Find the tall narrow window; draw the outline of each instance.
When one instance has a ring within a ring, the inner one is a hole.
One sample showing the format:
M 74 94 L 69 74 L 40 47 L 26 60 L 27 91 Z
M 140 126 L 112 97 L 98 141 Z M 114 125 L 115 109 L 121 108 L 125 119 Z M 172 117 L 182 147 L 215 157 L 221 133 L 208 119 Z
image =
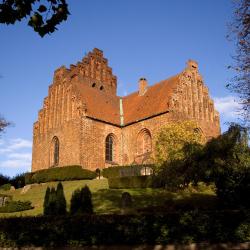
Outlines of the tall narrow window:
M 53 142 L 53 166 L 57 166 L 59 163 L 59 139 L 56 137 L 54 137 L 53 140 L 52 144 Z
M 142 130 L 141 130 L 138 136 L 137 141 L 137 154 L 139 155 L 147 153 L 152 151 L 152 142 L 151 135 L 149 131 L 150 130 L 144 129 Z
M 113 134 L 109 134 L 106 138 L 105 147 L 105 160 L 108 161 L 113 161 L 114 159 L 114 139 L 112 135 Z

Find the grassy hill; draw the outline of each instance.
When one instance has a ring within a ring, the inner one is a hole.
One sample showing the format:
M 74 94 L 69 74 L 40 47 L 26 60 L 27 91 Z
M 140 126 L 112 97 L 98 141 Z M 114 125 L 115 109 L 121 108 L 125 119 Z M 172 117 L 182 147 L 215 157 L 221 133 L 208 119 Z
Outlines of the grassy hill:
M 145 189 L 109 189 L 107 179 L 102 179 L 86 180 L 68 181 L 62 182 L 67 202 L 68 210 L 72 193 L 78 188 L 88 185 L 92 193 L 94 209 L 95 213 L 101 214 L 110 213 L 120 213 L 120 202 L 121 194 L 125 191 L 129 192 L 132 196 L 135 209 L 141 209 L 150 206 L 165 206 L 170 200 L 190 204 L 198 205 L 202 204 L 210 207 L 215 205 L 216 201 L 216 197 L 214 193 L 210 188 L 202 192 L 190 192 L 190 190 L 176 193 L 170 192 L 163 189 L 153 189 L 149 188 Z M 22 194 L 22 189 L 19 189 L 11 191 L 1 191 L 2 194 L 12 195 L 13 200 L 19 200 L 23 201 L 28 200 L 32 202 L 34 209 L 21 212 L 11 213 L 0 213 L 0 217 L 19 216 L 31 216 L 38 215 L 43 213 L 43 203 L 45 192 L 47 187 L 57 186 L 57 182 L 52 182 L 46 183 L 32 185 L 28 191 Z

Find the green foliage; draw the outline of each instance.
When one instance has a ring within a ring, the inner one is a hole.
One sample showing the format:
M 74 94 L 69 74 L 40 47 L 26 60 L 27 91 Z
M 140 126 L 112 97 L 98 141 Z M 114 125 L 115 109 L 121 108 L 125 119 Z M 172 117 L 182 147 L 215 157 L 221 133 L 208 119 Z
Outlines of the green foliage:
M 74 215 L 75 214 L 92 214 L 93 212 L 92 195 L 87 185 L 80 190 L 80 189 L 75 190 L 73 194 L 72 195 L 70 207 L 70 214 Z
M 61 183 L 62 182 L 58 183 L 56 191 L 54 187 L 51 188 L 47 187 L 44 199 L 44 203 L 43 205 L 44 211 L 44 215 L 65 215 L 66 213 L 66 200 L 64 194 L 63 187 Z
M 216 192 L 221 201 L 228 206 L 238 206 L 242 205 L 250 208 L 250 203 L 249 199 L 250 193 L 250 150 L 247 144 L 247 131 L 239 125 L 233 124 L 226 133 L 208 142 L 205 146 L 203 156 L 200 161 L 200 165 L 203 165 L 205 171 L 209 172 L 210 181 L 214 181 L 216 188 Z
M 25 177 L 26 173 L 21 173 L 23 174 L 19 174 L 13 177 L 10 182 L 16 189 L 19 188 L 21 188 L 25 186 Z
M 11 186 L 11 184 L 7 183 L 9 184 L 5 184 L 1 186 L 0 185 L 0 190 L 2 190 L 6 191 L 10 190 Z
M 130 176 L 141 176 L 141 173 L 145 168 L 146 167 L 152 168 L 154 171 L 155 166 L 152 164 L 146 164 L 144 165 L 135 165 L 119 166 L 104 168 L 102 171 L 103 176 L 107 178 L 112 178 Z
M 150 245 L 179 243 L 206 242 L 210 243 L 223 242 L 249 242 L 249 237 L 248 230 L 249 226 L 248 217 L 249 211 L 203 211 L 196 210 L 183 212 L 182 211 L 166 214 L 141 214 L 119 215 L 108 215 L 56 216 L 24 217 L 4 218 L 0 219 L 0 243 L 1 247 L 25 247 L 32 246 L 47 247 L 51 246 L 56 247 L 69 246 L 79 247 L 95 245 L 132 245 L 141 244 Z
M 36 32 L 42 37 L 47 34 L 53 33 L 57 28 L 55 27 L 63 21 L 67 20 L 68 15 L 70 14 L 68 10 L 68 6 L 65 0 L 51 0 L 43 1 L 44 4 L 40 4 L 38 0 L 28 0 L 30 1 L 22 0 L 5 0 L 0 6 L 0 23 L 8 24 L 13 24 L 17 21 L 21 21 L 25 18 L 29 17 L 28 25 L 32 27 L 34 30 Z
M 63 186 L 61 182 L 59 182 L 57 186 L 56 194 L 57 198 L 57 213 L 58 215 L 62 215 L 66 214 L 66 201 L 64 193 Z
M 0 213 L 9 213 L 21 211 L 33 209 L 33 208 L 30 201 L 9 201 L 5 206 L 1 207 L 0 208 Z
M 162 128 L 159 133 L 157 137 L 156 144 L 156 161 L 160 167 L 164 163 L 169 163 L 178 160 L 182 161 L 185 157 L 185 153 L 184 148 L 187 144 L 191 145 L 195 145 L 204 143 L 204 139 L 202 134 L 197 127 L 196 123 L 192 121 L 185 121 L 181 123 L 169 123 Z
M 118 189 L 129 188 L 148 188 L 153 186 L 153 177 L 151 176 L 131 176 L 129 177 L 111 178 L 108 179 L 109 187 L 110 188 Z
M 80 166 L 66 166 L 64 167 L 58 167 L 47 169 L 42 170 L 32 173 L 29 174 L 26 178 L 29 183 L 41 183 L 55 181 L 63 181 L 74 180 L 89 179 L 93 179 L 96 177 L 96 173 L 92 171 L 86 169 L 82 169 L 82 167 Z M 29 176 L 32 175 L 32 177 Z
M 10 178 L 7 176 L 3 176 L 5 175 L 0 174 L 0 186 L 2 186 L 2 185 L 10 183 Z

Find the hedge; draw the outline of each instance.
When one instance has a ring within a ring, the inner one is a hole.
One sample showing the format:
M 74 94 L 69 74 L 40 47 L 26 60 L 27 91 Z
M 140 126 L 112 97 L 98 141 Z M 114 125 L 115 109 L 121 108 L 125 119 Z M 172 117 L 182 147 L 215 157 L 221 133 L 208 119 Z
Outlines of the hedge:
M 103 169 L 102 172 L 103 177 L 110 178 L 122 177 L 129 176 L 139 176 L 143 175 L 141 173 L 146 167 L 154 169 L 154 166 L 155 165 L 151 164 L 143 165 L 136 165 L 118 166 L 106 168 Z
M 153 177 L 151 176 L 132 176 L 128 177 L 112 178 L 110 178 L 108 180 L 109 188 L 117 189 L 130 188 L 148 188 L 153 187 Z
M 19 212 L 21 211 L 33 209 L 33 206 L 32 206 L 30 201 L 10 201 L 4 206 L 0 207 L 0 213 L 6 213 Z
M 0 218 L 0 247 L 26 247 L 30 246 L 45 247 L 54 246 L 52 247 L 69 246 L 79 247 L 85 245 L 121 245 L 144 244 L 152 245 L 163 244 L 202 242 L 212 243 L 223 242 L 245 242 L 249 241 L 250 233 L 250 220 L 249 211 L 203 211 L 196 210 L 187 212 L 176 212 L 169 214 L 157 214 L 145 215 L 141 214 L 135 215 L 107 215 L 57 216 L 23 217 Z
M 28 184 L 37 183 L 41 183 L 55 181 L 66 181 L 70 180 L 93 179 L 96 177 L 96 173 L 92 171 L 84 169 L 80 166 L 75 165 L 77 166 L 72 166 L 58 167 L 41 170 L 33 173 L 27 173 L 25 177 L 25 181 L 26 185 Z

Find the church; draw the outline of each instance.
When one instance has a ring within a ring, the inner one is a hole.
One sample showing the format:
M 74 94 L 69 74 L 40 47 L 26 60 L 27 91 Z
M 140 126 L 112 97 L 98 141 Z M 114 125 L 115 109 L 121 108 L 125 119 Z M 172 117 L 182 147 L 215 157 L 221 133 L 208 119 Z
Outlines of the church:
M 33 125 L 32 172 L 53 167 L 60 167 L 72 165 L 81 165 L 84 169 L 94 170 L 117 165 L 142 164 L 152 161 L 154 157 L 155 140 L 160 129 L 169 122 L 181 122 L 187 120 L 194 120 L 200 132 L 208 139 L 219 136 L 220 130 L 219 113 L 215 110 L 213 100 L 209 97 L 209 92 L 198 70 L 198 63 L 190 59 L 181 73 L 150 86 L 144 76 L 138 80 L 138 91 L 123 97 L 117 96 L 117 78 L 108 65 L 108 61 L 101 50 L 96 48 L 90 52 L 79 62 L 69 68 L 63 66 L 57 69 L 54 73 L 53 83 L 49 86 L 48 96 L 44 98 L 42 109 L 38 113 L 38 119 Z

